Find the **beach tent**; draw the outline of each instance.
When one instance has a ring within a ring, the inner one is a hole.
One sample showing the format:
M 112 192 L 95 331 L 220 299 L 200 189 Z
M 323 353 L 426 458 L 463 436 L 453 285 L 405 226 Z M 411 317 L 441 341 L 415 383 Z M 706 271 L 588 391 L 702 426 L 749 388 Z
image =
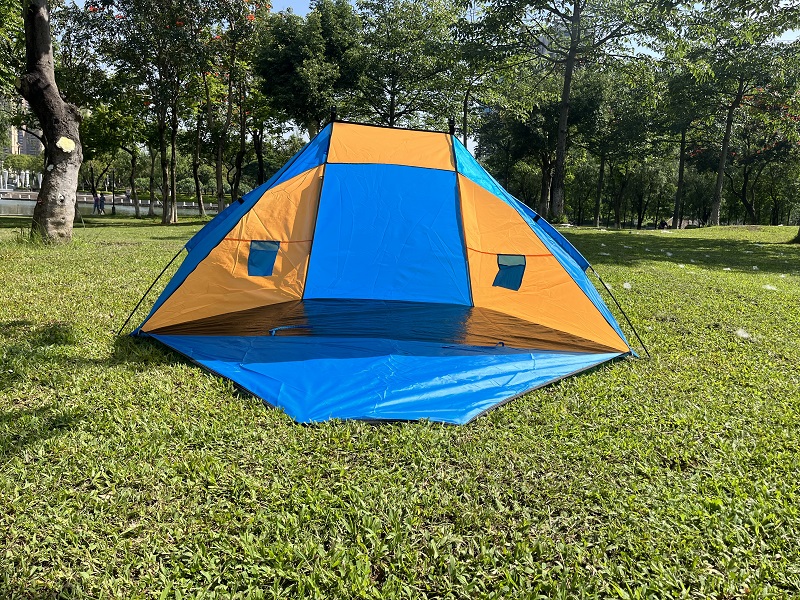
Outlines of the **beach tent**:
M 429 420 L 461 424 L 525 392 L 632 352 L 619 326 L 585 273 L 588 263 L 572 245 L 539 215 L 507 193 L 451 134 L 336 122 L 329 124 L 268 181 L 216 216 L 186 244 L 187 255 L 135 334 L 152 337 L 214 373 L 225 377 L 301 422 L 316 422 L 333 418 L 377 420 Z

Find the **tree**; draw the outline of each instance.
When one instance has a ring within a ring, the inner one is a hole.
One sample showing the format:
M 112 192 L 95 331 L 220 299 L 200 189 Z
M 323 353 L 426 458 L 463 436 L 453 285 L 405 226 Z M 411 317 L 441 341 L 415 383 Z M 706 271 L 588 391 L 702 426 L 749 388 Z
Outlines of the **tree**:
M 787 51 L 787 45 L 777 41 L 783 33 L 798 23 L 798 8 L 792 3 L 761 3 L 750 0 L 706 0 L 695 4 L 680 15 L 681 19 L 672 29 L 673 36 L 667 47 L 669 54 L 679 60 L 684 59 L 687 67 L 699 81 L 712 81 L 714 94 L 719 106 L 720 117 L 725 117 L 721 127 L 721 140 L 715 187 L 709 220 L 709 225 L 719 225 L 722 194 L 734 120 L 745 99 L 759 88 L 769 85 L 775 74 L 780 72 L 781 58 Z
M 24 0 L 23 7 L 26 58 L 24 71 L 17 80 L 17 89 L 26 100 L 35 114 L 42 129 L 45 148 L 45 168 L 42 184 L 34 210 L 31 233 L 50 243 L 66 242 L 72 240 L 72 228 L 77 198 L 78 175 L 83 156 L 79 132 L 81 117 L 76 107 L 62 99 L 55 78 L 53 51 L 50 27 L 50 11 L 46 0 Z
M 256 73 L 261 77 L 261 90 L 272 108 L 285 118 L 295 122 L 312 136 L 316 134 L 329 114 L 331 106 L 338 105 L 340 114 L 346 114 L 352 93 L 358 79 L 359 69 L 357 58 L 361 43 L 361 23 L 348 0 L 318 0 L 312 3 L 310 13 L 304 18 L 287 11 L 271 15 L 266 21 L 260 44 L 261 50 L 256 60 Z
M 452 99 L 454 95 L 448 73 L 454 65 L 455 47 L 451 37 L 451 29 L 458 21 L 457 6 L 444 0 L 429 1 L 415 0 L 359 0 L 358 7 L 364 26 L 364 41 L 358 86 L 359 98 L 367 119 L 390 126 L 402 124 L 415 125 L 439 123 L 441 127 L 451 115 Z
M 510 29 L 519 32 L 519 43 L 527 51 L 537 51 L 542 61 L 549 63 L 561 73 L 562 81 L 559 107 L 557 144 L 551 195 L 551 212 L 555 219 L 561 219 L 564 213 L 564 186 L 573 78 L 579 66 L 602 63 L 606 55 L 631 53 L 632 38 L 640 38 L 659 27 L 667 13 L 672 10 L 671 3 L 660 0 L 492 0 L 492 12 L 486 18 L 487 27 L 495 30 Z
M 177 222 L 175 179 L 178 131 L 188 105 L 189 85 L 199 63 L 201 33 L 207 29 L 211 12 L 202 0 L 177 0 L 166 5 L 155 0 L 93 0 L 86 5 L 86 11 L 92 15 L 96 31 L 101 32 L 103 37 L 102 44 L 107 60 L 118 72 L 134 73 L 140 83 L 140 98 L 147 103 L 154 116 L 160 161 L 163 204 L 162 224 Z
M 680 217 L 684 193 L 685 175 L 688 147 L 692 142 L 694 133 L 703 125 L 711 122 L 716 111 L 713 84 L 709 81 L 701 81 L 694 77 L 686 64 L 681 61 L 673 62 L 667 61 L 664 70 L 666 88 L 664 96 L 664 109 L 658 125 L 669 139 L 671 144 L 675 144 L 678 137 L 678 175 L 672 213 L 672 229 L 680 228 Z
M 24 54 L 24 32 L 22 18 L 17 0 L 0 0 L 0 98 L 10 97 L 15 93 L 14 86 L 14 81 L 17 75 L 22 69 L 22 62 L 21 58 Z

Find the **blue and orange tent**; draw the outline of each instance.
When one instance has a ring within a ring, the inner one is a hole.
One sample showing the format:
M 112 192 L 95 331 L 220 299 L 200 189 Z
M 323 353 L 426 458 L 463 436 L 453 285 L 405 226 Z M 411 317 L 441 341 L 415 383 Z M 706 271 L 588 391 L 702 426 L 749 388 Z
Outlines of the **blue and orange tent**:
M 426 420 L 463 424 L 515 396 L 632 352 L 619 326 L 585 273 L 589 263 L 545 220 L 507 193 L 477 162 L 457 139 L 450 134 L 335 122 L 328 125 L 267 182 L 219 214 L 186 244 L 188 254 L 135 334 L 149 336 L 283 410 L 299 423 L 331 419 Z

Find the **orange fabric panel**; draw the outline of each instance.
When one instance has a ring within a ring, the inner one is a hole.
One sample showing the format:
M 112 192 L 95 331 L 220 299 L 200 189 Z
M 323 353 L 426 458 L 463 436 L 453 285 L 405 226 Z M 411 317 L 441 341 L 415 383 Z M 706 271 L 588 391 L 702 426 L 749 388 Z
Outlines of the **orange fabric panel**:
M 519 215 L 516 210 L 479 185 L 460 174 L 458 176 L 462 215 L 465 236 L 468 247 L 480 251 L 494 254 L 551 255 L 550 251 L 532 231 L 528 224 Z
M 388 164 L 422 167 L 454 171 L 455 167 L 452 148 L 452 141 L 448 134 L 442 133 L 413 131 L 342 123 L 334 123 L 327 163 Z
M 302 173 L 266 192 L 262 197 L 231 231 L 225 238 L 285 241 L 310 241 L 313 237 L 324 164 Z
M 628 347 L 558 261 L 547 249 L 517 211 L 492 194 L 463 177 L 459 176 L 472 296 L 474 305 L 498 311 L 547 327 L 589 340 L 613 350 L 627 353 Z M 520 289 L 516 291 L 493 285 L 498 269 L 497 254 L 526 255 L 526 265 Z
M 149 332 L 180 323 L 302 298 L 306 277 L 324 165 L 303 173 L 266 192 L 256 204 L 194 270 L 143 326 L 143 331 Z M 251 240 L 280 241 L 272 276 L 248 276 L 248 261 Z

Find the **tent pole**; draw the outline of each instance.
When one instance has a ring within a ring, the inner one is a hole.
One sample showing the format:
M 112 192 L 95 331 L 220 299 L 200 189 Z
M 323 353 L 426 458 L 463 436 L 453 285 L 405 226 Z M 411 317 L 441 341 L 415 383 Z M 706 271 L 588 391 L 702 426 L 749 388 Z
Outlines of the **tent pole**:
M 178 257 L 184 249 L 183 246 L 168 263 L 152 283 L 136 305 L 129 315 L 125 322 L 118 331 L 116 335 L 119 336 L 127 325 L 135 312 L 136 312 L 146 297 L 158 281 L 164 274 L 171 265 Z
M 590 265 L 591 270 L 596 276 L 606 290 L 614 301 L 614 302 L 625 318 L 626 321 L 644 350 L 648 358 L 651 358 L 649 351 L 625 312 L 607 284 L 602 279 L 598 272 Z

